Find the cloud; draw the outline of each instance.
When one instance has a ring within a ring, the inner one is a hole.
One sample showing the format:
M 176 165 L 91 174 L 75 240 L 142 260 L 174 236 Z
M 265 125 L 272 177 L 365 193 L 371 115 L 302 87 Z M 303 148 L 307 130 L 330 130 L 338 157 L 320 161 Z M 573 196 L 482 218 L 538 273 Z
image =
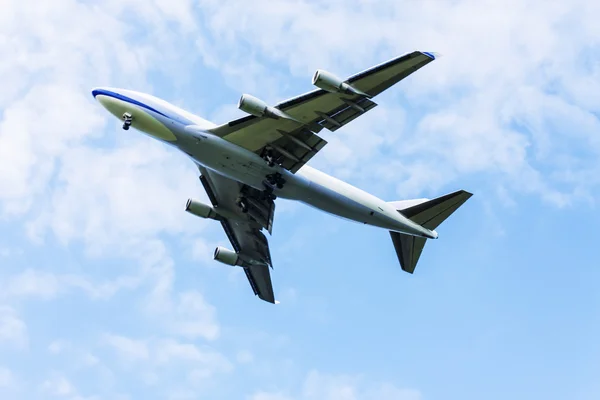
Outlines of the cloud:
M 136 340 L 121 336 L 110 334 L 106 334 L 104 340 L 109 346 L 113 347 L 120 356 L 129 361 L 137 361 L 149 359 L 149 351 L 146 343 L 143 341 Z
M 0 197 L 0 216 L 25 228 L 28 237 L 41 246 L 56 239 L 65 247 L 82 245 L 87 258 L 124 260 L 125 268 L 87 268 L 85 276 L 77 269 L 61 273 L 48 260 L 38 268 L 29 267 L 3 279 L 9 289 L 2 297 L 51 300 L 79 289 L 93 299 L 108 299 L 120 291 L 136 289 L 146 284 L 152 287 L 150 294 L 172 305 L 173 310 L 163 307 L 157 321 L 164 315 L 184 315 L 190 321 L 178 321 L 176 317 L 162 318 L 189 336 L 216 336 L 218 329 L 210 320 L 211 311 L 205 303 L 206 316 L 202 315 L 200 300 L 185 301 L 186 297 L 173 296 L 173 264 L 162 235 L 196 235 L 196 249 L 203 246 L 197 235 L 203 230 L 203 221 L 184 215 L 183 206 L 188 196 L 202 192 L 194 165 L 160 144 L 141 136 L 105 136 L 106 121 L 113 121 L 89 94 L 92 87 L 102 85 L 126 86 L 140 90 L 152 91 L 146 79 L 147 73 L 171 64 L 166 73 L 176 75 L 173 65 L 185 65 L 178 56 L 187 42 L 180 39 L 196 30 L 192 1 L 167 2 L 158 0 L 141 3 L 137 0 L 109 1 L 101 7 L 71 0 L 59 0 L 51 7 L 27 8 L 22 2 L 10 1 L 3 6 L 6 15 L 18 15 L 22 24 L 14 24 L 8 19 L 2 26 L 0 34 L 15 38 L 14 42 L 0 42 L 0 55 L 5 61 L 0 70 L 10 83 L 0 95 Z M 176 58 L 179 63 L 169 63 L 170 56 Z M 135 11 L 135 21 L 127 17 Z
M 358 376 L 324 374 L 316 370 L 312 370 L 307 375 L 302 386 L 302 390 L 294 390 L 298 395 L 288 395 L 281 391 L 274 392 L 264 391 L 257 392 L 250 397 L 250 400 L 368 400 L 421 400 L 422 397 L 419 391 L 412 389 L 401 389 L 389 383 L 365 382 L 364 377 Z
M 124 238 L 131 241 L 154 236 L 160 233 L 181 233 L 199 231 L 204 221 L 193 221 L 184 218 L 183 207 L 185 200 L 191 193 L 190 182 L 195 182 L 192 165 L 184 164 L 185 158 L 164 149 L 145 138 L 138 138 L 121 147 L 109 150 L 81 147 L 72 149 L 64 158 L 55 191 L 49 201 L 49 205 L 34 223 L 33 228 L 38 234 L 49 228 L 64 244 L 76 239 L 82 240 L 95 254 L 110 246 L 124 252 L 130 245 Z M 172 179 L 173 175 L 190 179 Z
M 440 51 L 444 56 L 415 74 L 381 97 L 379 107 L 334 135 L 324 133 L 330 143 L 314 162 L 342 177 L 369 184 L 373 170 L 384 171 L 392 159 L 398 160 L 392 172 L 377 176 L 397 184 L 398 195 L 417 195 L 424 191 L 435 192 L 452 181 L 472 175 L 490 174 L 512 191 L 535 194 L 559 207 L 585 198 L 598 189 L 596 160 L 600 154 L 596 132 L 598 103 L 589 100 L 596 97 L 590 88 L 600 89 L 600 69 L 592 62 L 586 62 L 587 54 L 600 44 L 597 25 L 592 16 L 599 8 L 587 1 L 553 4 L 550 8 L 544 1 L 510 2 L 511 6 L 467 0 L 440 4 L 429 2 L 406 4 L 382 0 L 367 4 L 300 0 L 291 7 L 285 2 L 264 1 L 250 5 L 243 1 L 234 1 L 225 6 L 213 0 L 200 2 L 205 12 L 207 36 L 199 44 L 199 49 L 221 73 L 229 77 L 228 84 L 238 90 L 252 83 L 264 98 L 281 100 L 297 93 L 288 90 L 292 83 L 287 75 L 277 73 L 280 68 L 307 79 L 316 68 L 324 68 L 344 76 L 396 55 L 416 49 Z M 570 162 L 565 173 L 565 156 L 578 153 L 578 162 Z M 227 66 L 242 64 L 249 67 L 241 74 Z M 549 156 L 541 166 L 536 156 L 541 151 Z M 418 106 L 420 112 L 407 117 L 405 110 L 417 108 L 408 104 Z M 276 74 L 266 74 L 261 71 L 267 64 Z M 484 40 L 473 32 L 486 32 Z M 253 22 L 244 24 L 250 14 Z M 397 97 L 400 107 L 393 105 Z M 575 18 L 577 29 L 572 29 Z
M 236 358 L 237 362 L 241 364 L 245 364 L 250 363 L 252 362 L 254 358 L 252 353 L 246 350 L 237 353 Z
M 0 366 L 0 388 L 5 388 L 9 387 L 13 385 L 14 379 L 13 374 L 11 370 L 5 367 Z
M 42 390 L 48 394 L 53 396 L 62 397 L 67 397 L 74 396 L 77 392 L 76 388 L 72 384 L 68 379 L 63 376 L 55 376 L 44 381 L 42 386 Z
M 156 337 L 137 338 L 130 332 L 103 335 L 104 344 L 137 370 L 145 384 L 203 385 L 217 375 L 230 373 L 235 368 L 225 355 L 197 341 L 219 342 L 223 333 L 211 298 L 181 282 L 183 273 L 175 270 L 173 239 L 189 247 L 192 258 L 205 257 L 213 240 L 205 222 L 184 214 L 183 203 L 193 194 L 204 196 L 194 166 L 178 154 L 148 138 L 122 132 L 90 96 L 90 88 L 100 85 L 125 86 L 179 100 L 186 109 L 197 101 L 221 123 L 234 116 L 233 103 L 226 88 L 206 85 L 213 73 L 197 73 L 198 61 L 214 69 L 215 77 L 237 93 L 247 91 L 273 102 L 310 90 L 309 78 L 317 67 L 345 76 L 411 49 L 438 50 L 445 55 L 379 98 L 380 106 L 336 133 L 323 132 L 330 145 L 312 162 L 337 176 L 399 198 L 429 194 L 476 176 L 504 203 L 516 203 L 518 193 L 531 193 L 559 206 L 582 199 L 593 199 L 600 182 L 598 128 L 600 69 L 590 53 L 599 43 L 598 6 L 588 1 L 555 4 L 539 1 L 498 3 L 473 1 L 403 3 L 386 0 L 353 3 L 320 0 L 276 1 L 154 0 L 108 0 L 101 5 L 73 0 L 59 0 L 32 6 L 17 0 L 3 1 L 0 26 L 0 73 L 4 84 L 0 98 L 0 218 L 19 227 L 10 236 L 24 232 L 38 245 L 26 251 L 28 265 L 14 264 L 15 274 L 2 276 L 2 300 L 55 300 L 78 291 L 93 299 L 117 299 L 121 308 L 132 304 L 136 327 L 146 316 Z M 359 377 L 311 371 L 296 390 L 259 391 L 252 400 L 369 399 L 420 400 L 421 392 Z M 28 325 L 18 309 L 0 305 L 0 344 L 5 348 L 28 346 Z M 36 382 L 50 395 L 78 398 L 85 383 L 55 372 L 44 382 Z M 72 255 L 82 250 L 82 265 L 56 265 L 47 250 L 56 246 Z M 83 345 L 80 363 L 96 370 L 104 368 L 106 354 Z M 198 392 L 182 387 L 167 394 L 174 398 L 193 398 Z M 61 341 L 49 345 L 53 362 L 67 352 Z M 259 359 L 245 351 L 233 358 L 252 367 Z M 14 380 L 11 370 L 0 368 L 0 384 Z M 14 247 L 1 247 L 0 256 L 11 258 Z M 290 239 L 278 251 L 302 246 Z M 120 298 L 115 295 L 136 289 L 132 297 Z
M 0 345 L 14 345 L 20 348 L 26 347 L 28 344 L 28 340 L 27 327 L 25 323 L 18 315 L 14 308 L 0 305 Z
M 56 355 L 59 354 L 65 350 L 69 345 L 68 343 L 58 340 L 54 340 L 48 347 L 48 351 L 52 354 Z
M 141 277 L 131 276 L 121 276 L 112 281 L 102 282 L 95 282 L 81 275 L 69 274 L 58 274 L 50 272 L 28 268 L 22 272 L 16 274 L 6 279 L 4 286 L 8 289 L 0 295 L 9 298 L 37 298 L 47 300 L 52 299 L 72 289 L 80 289 L 94 299 L 98 298 L 103 299 L 110 297 L 119 290 L 125 288 L 132 288 L 137 286 L 141 280 Z
M 99 396 L 83 396 L 75 385 L 67 377 L 62 374 L 54 371 L 42 384 L 40 390 L 47 396 L 58 398 L 64 398 L 72 400 L 99 400 Z
M 174 311 L 174 318 L 172 328 L 173 332 L 177 333 L 183 336 L 193 338 L 200 336 L 210 340 L 217 339 L 219 332 L 219 327 L 215 321 L 216 310 L 215 307 L 207 303 L 199 292 L 191 291 L 179 294 L 178 303 Z
M 169 338 L 134 339 L 119 335 L 105 334 L 102 342 L 113 348 L 118 357 L 128 365 L 140 368 L 142 376 L 148 383 L 154 384 L 161 380 L 160 375 L 168 371 L 171 373 L 178 370 L 186 371 L 187 380 L 192 384 L 212 377 L 216 374 L 226 374 L 233 370 L 233 364 L 222 354 L 207 346 L 199 346 L 195 344 L 182 342 Z
M 292 398 L 280 393 L 276 393 L 258 392 L 253 395 L 250 399 L 251 400 L 293 400 Z

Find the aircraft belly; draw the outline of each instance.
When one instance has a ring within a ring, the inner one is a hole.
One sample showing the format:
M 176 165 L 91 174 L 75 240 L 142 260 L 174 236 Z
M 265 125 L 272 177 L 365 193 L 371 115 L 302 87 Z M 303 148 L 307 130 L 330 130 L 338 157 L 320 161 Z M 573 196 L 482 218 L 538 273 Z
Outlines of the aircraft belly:
M 357 222 L 370 224 L 375 221 L 373 210 L 353 200 L 319 184 L 314 182 L 310 182 L 304 188 L 300 197 L 298 200 L 328 213 Z
M 189 155 L 198 163 L 224 176 L 229 178 L 259 189 L 263 189 L 262 182 L 268 174 L 274 172 L 269 168 L 264 160 L 254 153 L 221 139 L 208 134 L 202 134 L 200 133 L 190 137 L 189 132 L 181 135 L 178 145 L 180 149 Z
M 325 186 L 326 182 L 321 183 L 310 180 L 297 174 L 296 176 L 307 183 L 299 187 L 293 198 L 318 209 L 339 217 L 361 223 L 394 231 L 410 234 L 417 233 L 414 229 L 407 225 L 403 218 L 395 209 L 391 210 L 385 202 L 368 195 L 368 199 L 363 198 L 362 191 L 353 187 L 349 188 L 345 188 L 348 195 L 341 193 L 333 188 Z
M 401 215 L 394 209 L 390 211 L 387 203 L 352 186 L 341 182 L 321 173 L 299 173 L 293 174 L 279 166 L 269 167 L 263 159 L 256 154 L 220 138 L 207 134 L 199 133 L 192 135 L 177 131 L 178 140 L 177 145 L 180 149 L 189 155 L 198 163 L 224 176 L 260 190 L 264 189 L 263 183 L 267 175 L 277 172 L 281 174 L 286 181 L 282 189 L 275 188 L 274 192 L 278 197 L 300 201 L 318 209 L 336 216 L 357 222 L 387 229 L 411 234 L 414 230 L 403 221 Z

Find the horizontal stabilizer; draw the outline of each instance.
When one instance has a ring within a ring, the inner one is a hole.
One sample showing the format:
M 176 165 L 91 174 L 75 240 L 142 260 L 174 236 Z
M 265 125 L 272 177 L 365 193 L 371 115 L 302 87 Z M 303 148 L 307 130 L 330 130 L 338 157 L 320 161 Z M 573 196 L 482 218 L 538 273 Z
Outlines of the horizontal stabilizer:
M 460 190 L 431 200 L 420 202 L 407 208 L 399 209 L 400 213 L 414 222 L 426 228 L 431 230 L 435 229 L 454 212 L 472 196 L 472 194 L 463 190 Z

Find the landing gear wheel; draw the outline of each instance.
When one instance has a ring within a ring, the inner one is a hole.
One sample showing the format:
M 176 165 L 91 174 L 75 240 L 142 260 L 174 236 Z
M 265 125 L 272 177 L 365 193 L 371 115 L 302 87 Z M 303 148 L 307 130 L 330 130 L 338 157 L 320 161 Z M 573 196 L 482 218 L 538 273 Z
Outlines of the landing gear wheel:
M 122 115 L 122 118 L 124 121 L 122 128 L 125 130 L 129 130 L 130 125 L 131 127 L 133 117 L 132 116 L 130 113 L 127 112 Z
M 271 186 L 276 187 L 281 190 L 286 182 L 286 181 L 279 172 L 274 174 L 271 174 L 266 176 L 266 178 L 268 182 Z
M 264 182 L 263 180 L 263 185 L 265 188 L 263 192 L 263 195 L 265 199 L 270 200 L 274 200 L 278 197 L 273 193 L 274 188 L 266 179 Z

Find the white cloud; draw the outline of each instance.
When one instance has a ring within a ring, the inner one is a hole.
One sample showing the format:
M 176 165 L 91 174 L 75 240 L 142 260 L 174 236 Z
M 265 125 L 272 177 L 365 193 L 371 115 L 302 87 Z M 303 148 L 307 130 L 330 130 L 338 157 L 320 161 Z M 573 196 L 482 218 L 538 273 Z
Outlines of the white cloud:
M 57 376 L 52 378 L 48 379 L 43 382 L 42 389 L 47 393 L 53 396 L 64 397 L 70 396 L 76 394 L 76 388 L 72 385 L 70 381 L 63 376 Z
M 308 91 L 311 72 L 322 67 L 343 76 L 414 48 L 440 51 L 446 55 L 384 95 L 378 108 L 341 131 L 328 135 L 329 145 L 313 162 L 343 178 L 372 180 L 373 170 L 385 185 L 395 184 L 399 198 L 437 190 L 455 179 L 473 174 L 491 174 L 502 201 L 512 202 L 513 191 L 532 192 L 560 206 L 575 198 L 590 198 L 600 184 L 598 122 L 593 112 L 600 111 L 600 67 L 584 60 L 586 49 L 599 45 L 600 29 L 595 18 L 599 7 L 590 1 L 551 4 L 541 1 L 499 3 L 474 1 L 401 3 L 387 0 L 350 3 L 340 0 L 295 1 L 240 1 L 109 0 L 101 5 L 71 0 L 32 4 L 15 0 L 4 0 L 0 17 L 0 74 L 3 78 L 0 107 L 0 216 L 27 228 L 32 239 L 56 238 L 65 246 L 83 246 L 90 258 L 123 259 L 132 265 L 121 270 L 86 271 L 86 275 L 29 268 L 2 281 L 2 297 L 52 299 L 77 289 L 94 298 L 108 298 L 121 290 L 149 286 L 150 293 L 142 299 L 149 315 L 165 331 L 179 338 L 217 340 L 221 333 L 215 309 L 199 292 L 174 290 L 175 270 L 164 236 L 193 241 L 192 257 L 205 257 L 209 249 L 204 222 L 185 215 L 182 204 L 191 195 L 202 193 L 194 167 L 184 158 L 150 139 L 122 133 L 90 96 L 90 87 L 108 84 L 152 91 L 156 81 L 148 82 L 148 71 L 165 73 L 169 86 L 199 77 L 190 73 L 197 52 L 181 50 L 193 37 L 205 63 L 219 69 L 229 86 L 273 102 L 298 93 L 288 73 L 302 78 Z M 180 363 L 190 367 L 181 375 L 193 383 L 233 369 L 226 357 L 208 347 L 172 339 L 133 339 L 115 334 L 103 337 L 128 362 L 152 366 L 146 377 L 149 384 L 160 379 L 160 368 L 171 371 Z M 312 399 L 421 399 L 419 392 L 347 377 L 311 372 L 302 390 L 290 392 L 256 392 L 253 400 Z M 0 344 L 27 346 L 27 326 L 14 308 L 0 305 Z M 43 383 L 48 394 L 78 398 L 76 384 L 57 374 Z M 423 114 L 407 113 L 406 101 L 423 108 Z M 83 362 L 94 367 L 102 362 L 88 352 Z M 0 383 L 13 379 L 10 370 L 0 369 Z M 214 114 L 226 120 L 233 112 L 219 107 Z M 252 362 L 252 354 L 240 352 L 237 362 Z M 47 349 L 58 354 L 64 347 L 57 341 Z M 203 6 L 203 18 L 196 18 L 196 4 Z M 171 397 L 195 396 L 183 389 Z M 0 257 L 13 254 L 0 249 Z
M 293 398 L 288 396 L 284 394 L 278 393 L 258 392 L 253 395 L 250 399 L 251 400 L 293 400 Z
M 184 362 L 189 362 L 198 365 L 203 365 L 207 368 L 211 368 L 209 372 L 215 371 L 222 372 L 228 372 L 232 370 L 232 365 L 226 358 L 219 353 L 207 347 L 201 348 L 196 345 L 188 343 L 180 343 L 171 339 L 157 341 L 154 345 L 154 358 L 156 363 L 160 364 Z
M 16 311 L 12 307 L 0 305 L 0 345 L 7 343 L 19 347 L 23 347 L 27 346 L 28 342 L 27 327 L 24 321 L 20 319 Z
M 251 363 L 254 359 L 253 355 L 250 351 L 244 350 L 243 351 L 239 351 L 236 356 L 236 359 L 238 363 L 243 364 Z
M 95 253 L 110 247 L 124 252 L 135 241 L 154 236 L 160 233 L 177 233 L 200 230 L 204 222 L 186 218 L 183 210 L 186 198 L 201 187 L 194 188 L 195 178 L 192 165 L 186 163 L 186 159 L 161 147 L 159 143 L 152 143 L 150 139 L 140 137 L 131 140 L 128 144 L 109 151 L 84 147 L 75 148 L 63 158 L 63 168 L 58 176 L 59 184 L 49 200 L 51 206 L 43 212 L 34 226 L 37 232 L 50 228 L 62 242 L 67 243 L 75 239 L 82 240 Z M 175 175 L 182 179 L 172 179 Z
M 230 77 L 229 84 L 240 90 L 250 82 L 258 87 L 266 87 L 258 97 L 277 98 L 298 94 L 285 90 L 289 77 L 262 73 L 262 66 L 275 62 L 307 80 L 315 68 L 325 68 L 344 76 L 395 55 L 416 49 L 440 51 L 444 56 L 415 74 L 382 97 L 378 108 L 332 136 L 321 156 L 314 161 L 341 177 L 359 177 L 367 171 L 389 169 L 390 157 L 403 160 L 391 173 L 379 177 L 398 184 L 399 196 L 424 192 L 437 192 L 441 186 L 468 174 L 490 173 L 511 190 L 538 194 L 544 199 L 561 207 L 573 199 L 581 199 L 599 187 L 596 160 L 600 154 L 596 132 L 599 121 L 591 112 L 599 110 L 592 91 L 600 92 L 600 68 L 592 62 L 585 63 L 586 54 L 600 44 L 600 37 L 594 16 L 600 9 L 586 0 L 548 4 L 542 1 L 500 3 L 466 0 L 458 2 L 422 2 L 410 4 L 380 0 L 368 4 L 299 0 L 291 7 L 285 1 L 230 2 L 225 6 L 213 0 L 201 1 L 206 13 L 208 35 L 218 45 L 210 46 L 211 39 L 203 38 L 198 47 L 223 74 Z M 409 116 L 405 125 L 403 108 L 395 106 L 393 100 L 401 95 L 424 110 L 424 115 Z M 566 174 L 563 158 L 579 150 L 579 143 L 591 143 L 586 149 L 586 163 L 571 161 Z M 545 149 L 551 157 L 541 166 L 533 155 Z M 241 74 L 227 67 L 233 64 L 251 65 Z M 524 129 L 516 129 L 514 123 L 527 121 Z M 270 93 L 274 81 L 278 82 L 276 93 Z M 251 14 L 253 23 L 240 23 Z M 549 97 L 549 89 L 558 94 Z
M 216 374 L 226 374 L 233 370 L 233 364 L 223 355 L 210 347 L 181 342 L 170 338 L 158 339 L 154 338 L 141 340 L 110 334 L 104 336 L 104 343 L 112 347 L 120 359 L 137 368 L 140 372 L 140 376 L 146 384 L 155 385 L 164 383 L 161 376 L 167 371 L 174 371 L 183 368 L 188 382 L 194 385 L 201 381 L 211 378 Z
M 172 331 L 186 337 L 192 338 L 199 337 L 204 337 L 205 339 L 212 340 L 217 338 L 219 334 L 219 327 L 215 320 L 216 312 L 215 307 L 207 303 L 202 295 L 198 292 L 194 291 L 179 294 L 178 303 L 174 309 Z
M 68 343 L 65 342 L 60 340 L 54 340 L 48 347 L 48 351 L 52 354 L 57 355 L 64 351 L 67 346 L 68 348 Z
M 324 374 L 315 370 L 311 370 L 308 374 L 305 379 L 301 390 L 293 390 L 297 395 L 289 395 L 281 391 L 260 391 L 251 396 L 249 400 L 421 400 L 422 397 L 419 391 L 412 389 L 405 389 L 399 388 L 389 383 L 373 382 L 365 382 L 364 377 L 358 376 Z
M 82 362 L 84 366 L 89 367 L 93 367 L 99 365 L 100 361 L 99 360 L 94 354 L 90 353 L 85 353 L 82 358 Z
M 175 313 L 189 319 L 184 321 L 170 319 L 184 335 L 216 337 L 218 329 L 209 305 L 199 301 L 186 301 L 184 296 L 172 301 L 172 263 L 163 243 L 156 237 L 161 234 L 199 233 L 204 221 L 188 218 L 182 210 L 188 196 L 202 191 L 193 165 L 161 145 L 141 136 L 120 140 L 116 148 L 94 148 L 88 144 L 88 139 L 99 139 L 106 121 L 113 121 L 92 98 L 89 90 L 94 86 L 119 83 L 142 90 L 148 89 L 145 79 L 147 68 L 160 67 L 179 47 L 171 44 L 181 44 L 181 33 L 191 33 L 195 28 L 191 1 L 167 2 L 109 1 L 103 7 L 71 0 L 58 0 L 50 7 L 29 8 L 22 2 L 11 1 L 4 5 L 2 15 L 18 15 L 22 24 L 13 24 L 9 18 L 0 26 L 0 36 L 15 37 L 14 42 L 0 41 L 0 55 L 4 61 L 0 70 L 10 83 L 0 96 L 3 115 L 0 122 L 0 214 L 10 218 L 26 215 L 28 222 L 24 224 L 31 238 L 41 241 L 50 232 L 65 245 L 83 241 L 88 255 L 97 257 L 108 254 L 138 261 L 140 266 L 131 271 L 118 271 L 116 278 L 100 281 L 95 276 L 109 271 L 91 271 L 90 275 L 49 272 L 39 269 L 28 269 L 7 279 L 8 290 L 2 296 L 51 299 L 75 289 L 82 290 L 93 298 L 109 298 L 121 289 L 132 289 L 149 280 L 166 300 L 176 308 Z M 147 22 L 153 28 L 141 35 L 135 30 Z M 127 22 L 131 10 L 136 12 L 136 23 Z M 24 32 L 19 31 L 24 25 L 30 27 Z M 161 311 L 169 315 L 171 310 L 165 308 Z
M 82 290 L 92 298 L 108 298 L 121 289 L 135 287 L 141 282 L 141 277 L 137 276 L 120 276 L 111 281 L 101 282 L 95 282 L 83 276 L 71 274 L 58 274 L 29 268 L 8 278 L 4 285 L 8 289 L 0 296 L 20 298 L 31 298 L 52 299 L 61 294 L 73 288 Z
M 106 343 L 115 349 L 119 356 L 128 361 L 134 361 L 147 360 L 149 357 L 149 351 L 147 343 L 144 341 L 136 340 L 122 336 L 110 334 L 105 334 L 104 340 Z
M 13 385 L 14 381 L 14 377 L 12 371 L 9 369 L 5 367 L 0 366 L 0 388 L 7 388 Z
M 83 396 L 74 384 L 65 376 L 57 372 L 53 372 L 50 377 L 45 380 L 44 381 L 41 386 L 41 391 L 46 395 L 58 398 L 67 398 L 73 400 L 99 400 L 98 396 Z

